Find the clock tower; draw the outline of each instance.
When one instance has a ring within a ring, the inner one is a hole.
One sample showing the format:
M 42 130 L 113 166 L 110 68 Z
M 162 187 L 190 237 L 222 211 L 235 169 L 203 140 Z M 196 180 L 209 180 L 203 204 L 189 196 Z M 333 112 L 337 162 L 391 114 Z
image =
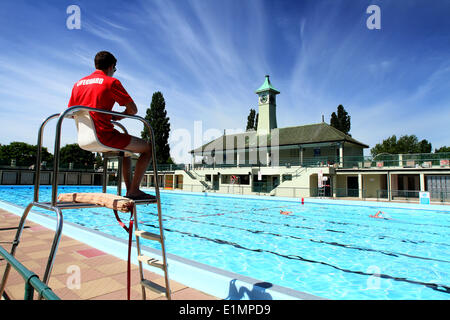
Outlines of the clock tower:
M 276 113 L 276 95 L 280 93 L 279 91 L 274 88 L 271 84 L 269 79 L 269 75 L 265 75 L 265 80 L 263 84 L 256 92 L 258 96 L 258 107 L 259 111 L 258 113 L 257 134 L 270 134 L 271 129 L 277 128 Z

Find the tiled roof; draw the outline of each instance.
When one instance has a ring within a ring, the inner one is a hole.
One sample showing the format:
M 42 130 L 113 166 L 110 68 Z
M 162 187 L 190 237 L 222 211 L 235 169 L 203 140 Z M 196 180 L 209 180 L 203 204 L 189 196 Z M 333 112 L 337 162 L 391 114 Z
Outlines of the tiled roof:
M 190 151 L 190 153 L 197 153 L 201 152 L 205 149 L 209 151 L 214 150 L 228 150 L 237 149 L 237 146 L 247 148 L 250 146 L 258 146 L 257 142 L 261 137 L 264 144 L 270 146 L 272 140 L 276 139 L 276 134 L 278 133 L 278 146 L 332 142 L 341 142 L 346 141 L 368 148 L 369 146 L 345 134 L 339 130 L 323 122 L 322 123 L 299 126 L 281 128 L 272 130 L 271 134 L 266 140 L 266 136 L 258 136 L 255 130 L 243 133 L 222 136 L 205 144 L 200 147 Z M 229 142 L 227 148 L 227 141 Z

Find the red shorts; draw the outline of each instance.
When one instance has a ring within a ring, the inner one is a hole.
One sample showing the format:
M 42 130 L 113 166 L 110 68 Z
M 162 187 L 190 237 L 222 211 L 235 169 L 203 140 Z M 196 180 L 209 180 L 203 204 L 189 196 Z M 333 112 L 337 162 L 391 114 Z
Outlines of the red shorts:
M 123 133 L 120 132 L 115 129 L 112 130 L 114 131 L 98 132 L 97 131 L 97 135 L 100 142 L 106 146 L 107 146 L 119 149 L 124 149 L 130 144 L 131 140 L 131 136 L 127 134 Z

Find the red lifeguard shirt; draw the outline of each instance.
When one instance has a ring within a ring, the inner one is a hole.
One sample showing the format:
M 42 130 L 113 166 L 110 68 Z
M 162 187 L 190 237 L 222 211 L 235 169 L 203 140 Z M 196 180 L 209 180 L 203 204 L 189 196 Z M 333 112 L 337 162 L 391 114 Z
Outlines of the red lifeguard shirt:
M 97 70 L 90 75 L 81 79 L 74 84 L 68 107 L 79 105 L 102 109 L 111 111 L 116 101 L 119 105 L 123 106 L 133 101 L 118 79 L 107 76 L 102 70 Z M 119 132 L 113 128 L 114 126 L 111 122 L 113 116 L 99 113 L 89 112 L 92 118 L 96 129 L 99 140 L 105 145 L 119 147 L 115 140 L 120 140 L 120 138 L 114 140 L 112 135 Z

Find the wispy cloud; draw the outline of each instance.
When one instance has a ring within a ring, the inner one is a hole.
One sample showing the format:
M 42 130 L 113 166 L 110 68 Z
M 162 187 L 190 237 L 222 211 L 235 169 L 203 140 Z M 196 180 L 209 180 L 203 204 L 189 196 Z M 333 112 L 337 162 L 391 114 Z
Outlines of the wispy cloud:
M 7 3 L 5 8 L 23 18 L 17 21 L 0 12 L 1 47 L 5 48 L 0 54 L 0 130 L 1 144 L 20 139 L 35 144 L 35 131 L 44 117 L 66 106 L 73 83 L 93 71 L 93 57 L 98 50 L 109 50 L 118 57 L 117 76 L 139 106 L 139 115 L 144 116 L 154 91 L 161 91 L 164 95 L 172 129 L 194 134 L 194 121 L 202 120 L 204 130 L 244 129 L 249 109 L 258 107 L 255 90 L 263 82 L 265 74 L 270 74 L 273 85 L 282 92 L 277 99 L 277 115 L 279 127 L 321 122 L 322 113 L 327 121 L 338 104 L 343 104 L 352 117 L 352 136 L 372 146 L 391 134 L 416 134 L 431 141 L 435 147 L 450 143 L 440 127 L 445 126 L 450 96 L 448 88 L 450 46 L 447 41 L 450 28 L 444 13 L 450 5 L 417 1 L 406 6 L 378 1 L 382 9 L 382 31 L 370 31 L 365 27 L 366 7 L 374 1 L 234 1 L 157 1 L 109 2 L 79 1 L 82 12 L 82 30 L 70 31 L 65 28 L 65 6 L 49 3 Z M 141 126 L 128 122 L 131 134 L 140 135 Z M 5 117 L 12 110 L 21 117 L 12 121 Z M 76 139 L 70 128 L 64 140 Z M 411 25 L 409 21 L 420 21 L 420 26 Z

